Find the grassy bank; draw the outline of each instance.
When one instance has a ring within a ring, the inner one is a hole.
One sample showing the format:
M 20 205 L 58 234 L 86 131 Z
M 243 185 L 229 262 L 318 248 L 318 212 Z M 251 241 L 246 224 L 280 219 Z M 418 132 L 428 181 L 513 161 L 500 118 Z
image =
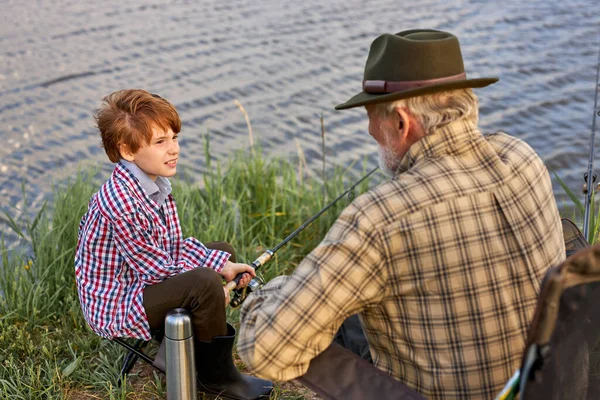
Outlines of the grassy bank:
M 1 242 L 2 266 L 0 270 L 0 399 L 166 399 L 165 378 L 139 363 L 123 387 L 114 387 L 125 351 L 119 346 L 92 333 L 83 319 L 75 286 L 73 261 L 79 221 L 86 210 L 89 199 L 102 182 L 94 178 L 95 171 L 80 174 L 65 186 L 55 192 L 51 212 L 44 207 L 34 218 L 10 222 L 13 228 L 29 250 L 9 257 L 7 247 Z M 215 172 L 204 176 L 202 191 L 183 177 L 174 181 L 173 194 L 176 198 L 184 236 L 196 236 L 202 241 L 226 240 L 233 244 L 241 261 L 250 262 L 265 250 L 274 246 L 358 178 L 342 168 L 334 169 L 325 180 L 290 162 L 262 157 L 257 149 L 253 154 L 239 153 L 226 165 L 211 165 L 208 144 L 206 150 L 207 170 Z M 289 273 L 308 252 L 318 244 L 348 200 L 342 200 L 277 253 L 273 260 L 261 271 L 266 280 L 281 274 Z M 313 397 L 298 385 L 285 384 L 277 387 L 272 399 L 303 399 Z M 238 310 L 228 309 L 229 319 L 236 326 L 238 319 Z M 597 215 L 593 223 L 592 236 L 596 239 L 600 220 Z M 380 173 L 369 180 L 371 185 L 383 179 Z M 357 194 L 366 190 L 369 184 L 365 182 L 357 188 Z M 574 202 L 578 211 L 583 206 Z
M 27 245 L 30 251 L 9 256 L 4 242 L 0 244 L 3 267 L 0 272 L 0 398 L 5 399 L 133 399 L 166 398 L 165 378 L 139 366 L 121 388 L 115 387 L 124 350 L 119 346 L 92 333 L 87 326 L 81 312 L 75 286 L 73 261 L 79 222 L 86 209 L 90 197 L 102 183 L 94 179 L 94 172 L 81 173 L 62 189 L 55 191 L 52 211 L 48 213 L 44 207 L 34 218 L 11 222 L 13 229 Z M 185 177 L 174 181 L 173 194 L 177 202 L 184 235 L 197 237 L 202 241 L 227 240 L 237 249 L 239 260 L 249 263 L 266 249 L 273 247 L 302 223 L 345 189 L 344 184 L 359 179 L 341 168 L 335 169 L 326 180 L 308 174 L 297 165 L 280 160 L 264 159 L 257 150 L 255 155 L 239 153 L 226 165 L 211 165 L 208 145 L 206 149 L 208 169 L 215 174 L 204 176 L 204 190 L 186 183 Z M 282 248 L 262 272 L 266 279 L 290 272 L 305 255 L 318 244 L 339 213 L 349 202 L 342 200 L 290 243 Z M 278 386 L 272 398 L 304 399 L 304 389 L 291 385 Z M 236 326 L 239 311 L 229 309 L 229 320 Z M 357 188 L 357 194 L 368 188 L 365 182 Z M 380 174 L 370 179 L 372 185 L 380 179 Z

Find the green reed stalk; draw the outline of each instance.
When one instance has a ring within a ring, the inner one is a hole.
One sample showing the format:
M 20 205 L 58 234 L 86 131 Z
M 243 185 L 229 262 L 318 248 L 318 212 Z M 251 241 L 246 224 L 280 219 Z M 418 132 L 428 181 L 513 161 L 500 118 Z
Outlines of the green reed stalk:
M 595 192 L 591 193 L 590 212 L 589 231 L 587 241 L 591 244 L 597 244 L 600 240 L 599 234 L 600 230 L 600 209 L 596 211 Z M 575 219 L 580 228 L 583 224 L 582 220 L 585 214 L 584 204 L 580 201 L 578 197 L 564 182 L 556 173 L 553 174 L 561 187 L 565 192 L 571 201 L 578 215 Z

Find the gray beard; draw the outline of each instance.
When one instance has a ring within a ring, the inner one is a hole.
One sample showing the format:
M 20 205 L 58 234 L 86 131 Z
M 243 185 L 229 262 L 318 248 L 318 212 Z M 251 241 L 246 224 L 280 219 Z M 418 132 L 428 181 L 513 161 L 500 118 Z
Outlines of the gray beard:
M 380 169 L 390 178 L 394 177 L 399 169 L 400 165 L 401 159 L 389 149 L 378 146 L 378 164 Z

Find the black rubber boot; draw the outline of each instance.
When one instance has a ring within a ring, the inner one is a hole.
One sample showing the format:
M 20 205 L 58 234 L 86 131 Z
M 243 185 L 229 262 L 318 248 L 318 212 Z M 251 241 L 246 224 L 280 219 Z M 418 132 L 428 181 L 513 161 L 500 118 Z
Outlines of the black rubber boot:
M 268 398 L 273 388 L 273 383 L 269 381 L 242 374 L 238 370 L 233 361 L 232 352 L 236 330 L 231 325 L 227 324 L 228 336 L 215 336 L 210 343 L 199 341 L 195 343 L 196 347 L 195 351 L 198 382 L 198 389 L 210 395 L 219 395 L 222 399 L 245 400 L 264 399 Z

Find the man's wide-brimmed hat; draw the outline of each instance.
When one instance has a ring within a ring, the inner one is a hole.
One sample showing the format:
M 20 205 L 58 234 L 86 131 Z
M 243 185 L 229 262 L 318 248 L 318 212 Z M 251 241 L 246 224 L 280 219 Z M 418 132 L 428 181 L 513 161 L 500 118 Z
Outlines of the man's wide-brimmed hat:
M 375 39 L 371 45 L 364 72 L 363 91 L 346 102 L 335 107 L 338 110 L 408 98 L 445 91 L 464 88 L 479 88 L 487 86 L 498 81 L 495 77 L 487 78 L 467 79 L 464 66 L 458 38 L 450 33 L 436 30 L 408 30 L 394 34 L 384 34 Z

